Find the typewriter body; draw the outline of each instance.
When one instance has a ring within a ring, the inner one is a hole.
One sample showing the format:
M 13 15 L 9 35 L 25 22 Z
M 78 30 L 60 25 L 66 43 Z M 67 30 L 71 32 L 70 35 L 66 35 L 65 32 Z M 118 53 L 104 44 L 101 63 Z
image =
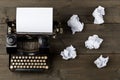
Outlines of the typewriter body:
M 16 11 L 16 21 L 11 21 L 7 20 L 7 29 L 6 46 L 7 52 L 9 55 L 9 69 L 12 71 L 44 71 L 49 69 L 50 67 L 51 59 L 50 61 L 49 41 L 49 37 L 52 33 L 53 23 L 53 9 L 51 8 L 17 8 Z

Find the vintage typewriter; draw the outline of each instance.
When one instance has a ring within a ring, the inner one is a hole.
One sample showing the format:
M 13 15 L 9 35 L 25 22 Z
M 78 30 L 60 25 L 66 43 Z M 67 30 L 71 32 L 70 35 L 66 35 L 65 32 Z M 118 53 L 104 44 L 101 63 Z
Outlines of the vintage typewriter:
M 12 71 L 45 71 L 49 69 L 51 61 L 50 56 L 51 58 L 49 48 L 50 48 L 49 43 L 49 36 L 52 35 L 53 31 L 53 8 L 27 8 L 21 7 L 23 8 L 16 8 L 16 21 L 9 21 L 7 18 L 7 28 L 6 45 L 7 52 L 9 55 L 9 69 Z

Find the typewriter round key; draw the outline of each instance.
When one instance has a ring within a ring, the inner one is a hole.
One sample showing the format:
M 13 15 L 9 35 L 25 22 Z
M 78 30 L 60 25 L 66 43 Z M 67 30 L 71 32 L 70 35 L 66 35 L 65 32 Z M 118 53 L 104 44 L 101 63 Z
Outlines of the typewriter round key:
M 13 68 L 16 68 L 16 66 L 13 66 Z
M 43 63 L 43 65 L 46 65 L 46 63 Z
M 39 66 L 36 66 L 36 68 L 39 68 Z
M 12 65 L 15 65 L 15 63 L 12 63 Z
M 23 68 L 23 66 L 20 66 L 20 68 Z
M 22 59 L 24 59 L 24 56 L 22 56 Z
M 37 65 L 37 63 L 34 64 Z
M 17 60 L 14 60 L 15 63 Z
M 20 66 L 17 66 L 17 68 L 20 68 Z
M 26 62 L 26 60 L 23 61 Z
M 31 63 L 31 65 L 34 65 L 34 63 Z
M 45 66 L 42 66 L 42 68 L 45 68 Z
M 43 65 L 43 63 L 40 64 Z
M 32 56 L 32 59 L 34 59 L 34 56 Z
M 36 59 L 38 59 L 37 55 L 35 58 Z
M 16 59 L 18 59 L 18 56 L 16 56 Z
M 24 65 L 24 63 L 21 63 L 21 65 Z
M 15 56 L 11 57 L 14 59 L 15 59 Z
M 19 56 L 19 59 L 21 59 L 21 56 Z
M 31 63 L 28 63 L 28 65 L 31 65 Z
M 45 56 L 44 59 L 47 59 L 47 56 Z
M 46 62 L 46 60 L 43 60 L 43 62 Z
M 39 66 L 39 68 L 42 68 L 42 66 Z
M 42 59 L 44 59 L 43 55 L 41 58 Z
M 29 57 L 25 56 L 25 60 L 26 59 Z
M 42 62 L 42 60 L 38 60 L 41 62 Z
M 30 62 L 33 62 L 33 60 L 30 60 Z
M 36 61 L 39 62 L 39 60 Z
M 17 60 L 17 62 L 20 62 L 20 60 Z
M 26 61 L 29 62 L 29 60 Z
M 27 63 L 24 64 L 27 65 Z
M 47 69 L 50 67 L 46 66 L 44 67 Z
M 10 69 L 13 69 L 13 66 L 10 66 Z
M 31 65 L 30 68 L 33 68 Z
M 11 61 L 12 62 L 13 62 L 12 58 Z
M 33 61 L 36 62 L 36 60 Z
M 26 68 L 24 65 L 23 68 Z
M 23 62 L 23 60 L 19 60 L 22 62 Z
M 29 56 L 29 59 L 31 59 L 31 56 Z
M 18 63 L 15 63 L 15 65 L 18 65 Z
M 21 63 L 18 63 L 18 65 L 21 65 Z
M 26 68 L 29 68 L 29 66 L 26 66 Z
M 40 55 L 38 58 L 39 59 L 41 59 Z
M 36 68 L 36 66 L 33 66 L 33 68 Z

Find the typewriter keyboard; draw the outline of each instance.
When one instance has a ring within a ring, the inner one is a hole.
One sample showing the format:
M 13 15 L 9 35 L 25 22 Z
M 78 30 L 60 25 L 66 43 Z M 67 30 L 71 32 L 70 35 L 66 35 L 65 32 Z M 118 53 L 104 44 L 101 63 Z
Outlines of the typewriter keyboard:
M 38 56 L 25 56 L 21 55 L 23 56 L 19 55 L 20 56 L 16 55 L 12 55 L 14 56 L 11 56 L 10 61 L 10 65 L 9 63 L 10 66 L 9 67 L 11 71 L 40 71 L 49 69 L 49 67 L 48 64 L 49 66 L 48 61 L 48 56 L 44 55 L 42 56 L 36 55 Z

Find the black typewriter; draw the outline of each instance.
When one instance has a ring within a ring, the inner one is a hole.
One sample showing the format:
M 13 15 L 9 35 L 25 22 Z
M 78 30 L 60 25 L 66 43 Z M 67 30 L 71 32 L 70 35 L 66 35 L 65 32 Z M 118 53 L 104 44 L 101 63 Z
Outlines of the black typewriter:
M 50 60 L 49 43 L 49 38 L 46 36 L 42 36 L 26 35 L 16 35 L 16 25 L 15 21 L 8 21 L 7 24 L 7 45 L 6 43 L 7 52 L 9 55 L 9 69 L 12 71 L 44 71 L 49 69 L 50 67 Z
M 7 53 L 9 54 L 9 69 L 12 71 L 41 71 L 39 72 L 45 71 L 49 69 L 50 69 L 51 62 L 50 45 L 50 41 L 49 41 L 51 36 L 55 36 L 59 33 L 61 34 L 63 31 L 62 27 L 57 25 L 59 25 L 61 24 L 56 21 L 53 21 L 53 8 L 17 8 L 16 11 L 16 19 L 17 20 L 11 21 L 8 19 L 6 20 L 7 26 L 6 46 Z M 45 18 L 42 17 L 44 16 Z

